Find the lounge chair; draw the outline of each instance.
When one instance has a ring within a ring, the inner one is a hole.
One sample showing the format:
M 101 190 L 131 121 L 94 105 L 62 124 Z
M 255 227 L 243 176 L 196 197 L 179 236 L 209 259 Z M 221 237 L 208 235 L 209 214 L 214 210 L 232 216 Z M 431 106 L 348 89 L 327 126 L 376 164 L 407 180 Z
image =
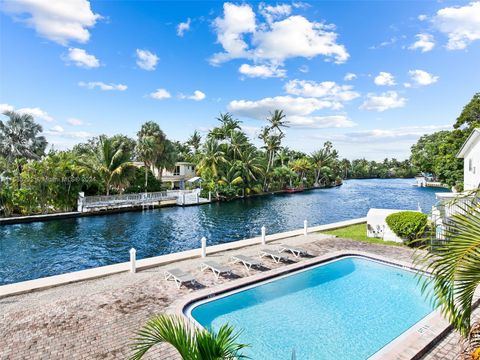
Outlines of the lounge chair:
M 290 246 L 289 245 L 281 244 L 279 247 L 279 252 L 281 253 L 287 251 L 291 252 L 296 258 L 303 255 L 303 256 L 308 255 L 308 251 L 302 248 Z
M 283 260 L 288 260 L 288 257 L 279 252 L 279 251 L 267 249 L 263 249 L 259 251 L 260 255 L 260 258 L 267 256 L 271 257 L 276 263 L 278 263 Z
M 261 262 L 244 255 L 232 255 L 231 258 L 233 264 L 239 263 L 239 262 L 243 264 L 249 273 L 250 269 L 254 266 L 258 267 L 262 265 Z
M 201 263 L 200 267 L 202 272 L 208 269 L 210 269 L 213 273 L 217 279 L 218 279 L 221 274 L 231 274 L 232 270 L 228 267 L 224 265 L 218 264 L 217 262 L 213 261 L 205 261 Z
M 173 269 L 166 270 L 164 274 L 165 276 L 165 280 L 174 280 L 178 289 L 180 289 L 181 285 L 182 285 L 189 282 L 193 284 L 196 281 L 194 277 L 180 269 L 176 268 L 171 268 Z

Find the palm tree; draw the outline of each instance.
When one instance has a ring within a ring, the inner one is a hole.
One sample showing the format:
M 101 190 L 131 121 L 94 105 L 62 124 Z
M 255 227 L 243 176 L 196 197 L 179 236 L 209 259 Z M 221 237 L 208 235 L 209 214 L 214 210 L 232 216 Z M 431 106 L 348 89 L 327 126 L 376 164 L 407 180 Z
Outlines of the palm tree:
M 241 354 L 241 350 L 248 346 L 237 342 L 240 333 L 235 333 L 233 327 L 227 325 L 223 325 L 218 332 L 211 332 L 207 330 L 201 329 L 191 323 L 186 323 L 180 316 L 162 314 L 150 319 L 142 329 L 138 332 L 133 344 L 133 354 L 129 360 L 140 360 L 153 346 L 164 343 L 167 343 L 173 346 L 178 352 L 182 359 L 187 360 L 222 360 L 245 359 L 248 358 Z
M 149 167 L 152 171 L 157 170 L 156 173 L 157 178 L 161 181 L 162 171 L 164 169 L 171 169 L 175 166 L 176 158 L 176 153 L 174 145 L 168 140 L 158 124 L 151 121 L 149 121 L 143 124 L 139 132 L 137 133 L 138 139 L 137 151 L 144 164 Z
M 234 161 L 239 158 L 241 157 L 242 152 L 245 147 L 249 145 L 248 140 L 244 133 L 240 131 L 236 130 L 232 130 L 230 136 L 230 143 L 228 147 L 228 148 L 231 152 Z
M 18 182 L 19 188 L 21 183 L 20 178 L 22 167 L 21 159 L 34 159 L 38 160 L 45 152 L 47 142 L 44 136 L 39 135 L 43 130 L 41 125 L 35 123 L 31 114 L 20 114 L 12 111 L 8 111 L 3 114 L 9 118 L 5 123 L 0 120 L 0 156 L 3 156 L 8 162 L 15 163 L 17 171 Z
M 194 132 L 187 141 L 186 144 L 192 147 L 195 155 L 197 153 L 200 147 L 201 143 L 201 136 L 197 130 L 194 131 Z
M 326 171 L 325 167 L 328 169 L 338 157 L 338 153 L 336 150 L 332 150 L 333 144 L 328 141 L 324 143 L 323 148 L 319 150 L 312 153 L 311 157 L 315 165 L 315 185 L 318 186 L 320 181 L 320 178 L 322 173 L 322 169 Z
M 301 158 L 289 163 L 290 166 L 292 170 L 299 174 L 300 181 L 303 182 L 303 180 L 307 171 L 311 170 L 312 166 L 308 158 Z
M 221 149 L 219 143 L 215 139 L 209 138 L 204 145 L 204 153 L 202 158 L 197 167 L 200 174 L 205 171 L 210 170 L 215 179 L 218 175 L 219 165 L 226 162 L 225 153 Z
M 267 120 L 270 124 L 270 129 L 278 131 L 279 133 L 283 135 L 283 132 L 282 128 L 288 127 L 287 122 L 287 121 L 283 120 L 287 117 L 286 116 L 283 111 L 284 110 L 275 110 L 272 114 L 270 111 L 270 118 L 267 118 Z
M 428 295 L 433 295 L 435 305 L 440 308 L 443 314 L 450 322 L 463 336 L 467 336 L 471 329 L 472 302 L 475 291 L 480 284 L 480 210 L 479 193 L 474 193 L 465 198 L 458 199 L 450 205 L 457 208 L 456 215 L 450 218 L 445 230 L 445 240 L 440 242 L 434 241 L 425 255 L 421 254 L 416 258 L 416 263 L 423 266 L 423 269 L 433 274 L 433 278 L 425 277 L 421 291 Z
M 114 146 L 112 139 L 102 135 L 99 139 L 98 145 L 85 161 L 86 166 L 90 168 L 103 184 L 106 191 L 106 195 L 109 195 L 112 184 L 121 184 L 125 179 L 129 177 L 129 171 L 134 169 L 130 153 L 125 151 L 124 150 L 122 145 Z

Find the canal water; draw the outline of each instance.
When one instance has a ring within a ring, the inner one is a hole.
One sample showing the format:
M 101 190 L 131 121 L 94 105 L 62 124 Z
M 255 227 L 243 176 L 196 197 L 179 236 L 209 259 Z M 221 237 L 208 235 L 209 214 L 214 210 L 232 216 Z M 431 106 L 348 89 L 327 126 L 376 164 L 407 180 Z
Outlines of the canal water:
M 442 192 L 446 189 L 419 188 L 414 186 L 414 179 L 369 179 L 364 180 L 348 180 L 340 187 L 307 191 L 301 193 L 271 195 L 229 202 L 187 207 L 176 207 L 134 212 L 13 225 L 0 225 L 0 285 L 122 262 L 129 260 L 128 250 L 133 247 L 137 249 L 137 258 L 151 257 L 200 247 L 200 238 L 206 236 L 208 246 L 252 237 L 259 236 L 263 224 L 269 234 L 301 228 L 305 219 L 313 226 L 366 216 L 369 208 L 417 209 L 419 204 L 423 211 L 428 213 L 435 202 L 435 192 Z

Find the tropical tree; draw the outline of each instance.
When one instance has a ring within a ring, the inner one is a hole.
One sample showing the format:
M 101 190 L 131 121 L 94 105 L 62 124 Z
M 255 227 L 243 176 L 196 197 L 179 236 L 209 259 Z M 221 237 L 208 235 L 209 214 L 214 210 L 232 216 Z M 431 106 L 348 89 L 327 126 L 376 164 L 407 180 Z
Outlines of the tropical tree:
M 43 131 L 41 125 L 35 123 L 31 114 L 22 114 L 11 111 L 7 111 L 3 114 L 9 118 L 6 122 L 0 121 L 0 156 L 3 156 L 8 162 L 15 163 L 19 180 L 23 164 L 22 160 L 29 159 L 34 159 L 38 160 L 45 152 L 47 144 L 45 137 L 39 134 Z
M 182 318 L 178 316 L 162 314 L 150 319 L 142 329 L 138 331 L 137 335 L 132 345 L 133 351 L 133 355 L 129 358 L 132 360 L 139 360 L 153 347 L 160 344 L 165 343 L 169 344 L 177 350 L 182 359 L 187 360 L 224 360 L 243 359 L 248 358 L 240 352 L 248 346 L 238 342 L 240 333 L 235 333 L 233 327 L 224 324 L 217 332 L 213 332 L 199 328 L 193 324 L 185 322 Z
M 300 182 L 304 183 L 303 182 L 305 177 L 305 175 L 308 171 L 312 169 L 312 165 L 309 159 L 307 158 L 301 158 L 289 163 L 290 168 L 299 175 Z
M 202 173 L 209 169 L 216 179 L 218 175 L 219 166 L 227 161 L 225 158 L 225 153 L 221 149 L 218 141 L 212 138 L 209 138 L 204 145 L 204 151 L 203 156 L 196 168 L 202 177 Z
M 131 160 L 131 153 L 125 150 L 121 144 L 115 147 L 112 139 L 103 135 L 99 137 L 99 141 L 97 147 L 84 160 L 84 165 L 91 170 L 94 175 L 101 181 L 106 191 L 106 195 L 110 195 L 111 186 L 122 184 L 130 176 L 135 169 Z
M 201 136 L 197 130 L 194 131 L 194 132 L 187 141 L 186 144 L 192 148 L 194 152 L 194 154 L 198 153 L 199 150 L 201 145 L 201 140 L 202 140 Z
M 422 265 L 425 271 L 433 274 L 433 278 L 425 277 L 422 288 L 423 292 L 433 297 L 435 305 L 440 308 L 444 315 L 463 336 L 467 336 L 471 329 L 472 302 L 475 291 L 480 284 L 480 203 L 477 194 L 469 194 L 467 197 L 455 200 L 451 205 L 457 209 L 456 214 L 451 217 L 445 228 L 445 241 L 434 241 L 425 254 L 419 254 L 416 259 L 417 264 Z
M 328 174 L 329 169 L 338 158 L 338 151 L 334 150 L 331 142 L 328 141 L 324 143 L 323 148 L 319 150 L 312 153 L 311 157 L 315 167 L 314 172 L 315 170 L 315 186 L 319 186 L 322 174 L 323 171 L 325 179 L 326 175 L 326 171 Z
M 283 131 L 282 128 L 288 127 L 287 123 L 286 119 L 285 121 L 286 116 L 283 111 L 284 110 L 280 110 L 276 109 L 273 113 L 270 113 L 270 117 L 266 119 L 270 124 L 269 129 L 278 131 L 279 133 L 283 135 Z

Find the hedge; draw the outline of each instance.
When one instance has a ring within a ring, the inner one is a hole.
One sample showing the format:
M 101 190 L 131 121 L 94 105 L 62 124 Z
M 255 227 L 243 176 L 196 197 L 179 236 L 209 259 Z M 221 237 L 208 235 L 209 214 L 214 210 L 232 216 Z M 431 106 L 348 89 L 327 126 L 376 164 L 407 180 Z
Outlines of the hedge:
M 386 222 L 392 231 L 399 237 L 405 240 L 414 240 L 419 238 L 423 236 L 426 230 L 427 225 L 428 221 L 427 215 L 419 212 L 409 211 L 404 211 L 400 212 L 391 214 L 386 218 Z

